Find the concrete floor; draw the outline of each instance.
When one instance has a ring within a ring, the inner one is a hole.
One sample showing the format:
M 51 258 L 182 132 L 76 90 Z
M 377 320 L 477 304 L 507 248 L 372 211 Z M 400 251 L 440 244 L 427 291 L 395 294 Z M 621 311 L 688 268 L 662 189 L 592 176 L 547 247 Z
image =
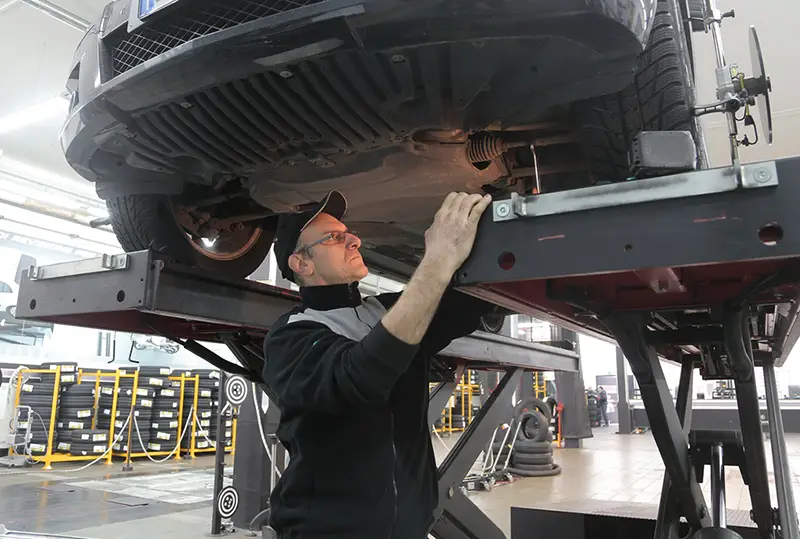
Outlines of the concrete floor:
M 192 461 L 173 461 L 163 464 L 136 462 L 134 472 L 121 472 L 121 462 L 111 466 L 97 465 L 80 472 L 69 472 L 80 465 L 62 464 L 49 471 L 33 468 L 25 470 L 0 470 L 0 523 L 9 529 L 107 539 L 199 539 L 206 536 L 210 529 L 213 456 L 205 456 Z M 640 507 L 640 513 L 655 516 L 663 475 L 663 466 L 650 434 L 623 436 L 615 435 L 613 426 L 607 429 L 595 429 L 595 438 L 584 440 L 584 449 L 556 449 L 554 459 L 563 467 L 562 475 L 548 478 L 526 478 L 507 485 L 500 485 L 490 492 L 471 493 L 472 500 L 510 536 L 510 507 L 550 508 L 559 506 L 595 508 Z M 729 470 L 727 476 L 728 505 L 731 523 L 741 523 L 750 507 L 748 493 L 737 470 Z M 800 500 L 800 435 L 787 435 L 796 496 Z M 456 436 L 433 442 L 440 461 L 446 453 L 445 447 L 455 443 Z M 709 484 L 707 479 L 703 487 L 708 497 Z M 774 478 L 770 475 L 771 485 L 774 489 Z

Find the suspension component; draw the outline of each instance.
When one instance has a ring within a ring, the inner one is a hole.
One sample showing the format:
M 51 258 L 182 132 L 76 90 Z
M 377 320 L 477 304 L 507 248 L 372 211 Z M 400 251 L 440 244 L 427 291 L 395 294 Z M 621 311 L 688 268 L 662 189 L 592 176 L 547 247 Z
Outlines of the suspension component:
M 471 138 L 468 142 L 466 151 L 468 160 L 473 163 L 479 163 L 489 161 L 500 155 L 510 147 L 505 141 L 498 137 L 493 135 L 485 135 L 477 138 Z

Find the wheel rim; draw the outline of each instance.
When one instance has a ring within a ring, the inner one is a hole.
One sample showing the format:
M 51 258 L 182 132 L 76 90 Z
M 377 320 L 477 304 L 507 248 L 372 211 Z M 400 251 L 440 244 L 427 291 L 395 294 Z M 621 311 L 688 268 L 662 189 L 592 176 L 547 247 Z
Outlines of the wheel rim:
M 250 251 L 260 238 L 263 231 L 260 227 L 246 225 L 243 231 L 225 232 L 220 234 L 213 243 L 207 243 L 206 238 L 198 238 L 186 232 L 187 239 L 192 247 L 208 258 L 215 260 L 224 261 L 234 260 L 240 258 Z
M 198 237 L 181 224 L 178 213 L 184 210 L 179 204 L 174 204 L 170 202 L 169 206 L 176 223 L 193 249 L 209 259 L 220 261 L 229 261 L 239 259 L 248 253 L 258 241 L 264 232 L 262 228 L 255 224 L 242 223 L 233 230 L 221 231 L 213 241 L 206 238 Z M 256 220 L 250 223 L 257 223 Z

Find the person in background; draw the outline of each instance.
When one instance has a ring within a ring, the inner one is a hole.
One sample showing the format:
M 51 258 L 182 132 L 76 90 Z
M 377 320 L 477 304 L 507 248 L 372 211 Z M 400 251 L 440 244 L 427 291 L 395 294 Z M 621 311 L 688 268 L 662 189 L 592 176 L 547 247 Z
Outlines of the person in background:
M 601 415 L 601 420 L 604 424 L 607 428 L 609 425 L 607 413 L 607 409 L 608 399 L 607 393 L 603 386 L 598 386 L 597 397 L 597 405 Z

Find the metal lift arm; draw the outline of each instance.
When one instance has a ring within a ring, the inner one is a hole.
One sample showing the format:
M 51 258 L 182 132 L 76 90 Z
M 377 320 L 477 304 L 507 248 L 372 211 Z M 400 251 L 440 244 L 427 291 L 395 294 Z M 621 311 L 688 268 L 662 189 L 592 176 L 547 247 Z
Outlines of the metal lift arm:
M 781 483 L 776 512 L 771 504 L 754 368 L 764 366 L 766 378 L 785 361 L 800 332 L 797 316 L 800 299 L 800 225 L 795 204 L 800 198 L 800 156 L 774 161 L 699 171 L 562 192 L 494 201 L 493 211 L 485 213 L 473 253 L 456 276 L 461 289 L 513 310 L 618 342 L 636 376 L 657 445 L 666 465 L 665 488 L 657 526 L 659 538 L 672 537 L 679 514 L 695 531 L 713 524 L 695 473 L 704 463 L 691 461 L 715 453 L 706 444 L 715 433 L 690 431 L 690 371 L 697 366 L 706 379 L 734 379 L 741 426 L 741 437 L 726 437 L 725 465 L 739 465 L 748 485 L 753 506 L 752 516 L 762 538 L 797 537 L 797 521 L 789 493 L 786 455 L 776 447 L 776 483 Z M 659 356 L 684 364 L 677 411 L 661 370 Z M 767 385 L 770 427 L 775 440 L 783 437 L 774 384 Z

